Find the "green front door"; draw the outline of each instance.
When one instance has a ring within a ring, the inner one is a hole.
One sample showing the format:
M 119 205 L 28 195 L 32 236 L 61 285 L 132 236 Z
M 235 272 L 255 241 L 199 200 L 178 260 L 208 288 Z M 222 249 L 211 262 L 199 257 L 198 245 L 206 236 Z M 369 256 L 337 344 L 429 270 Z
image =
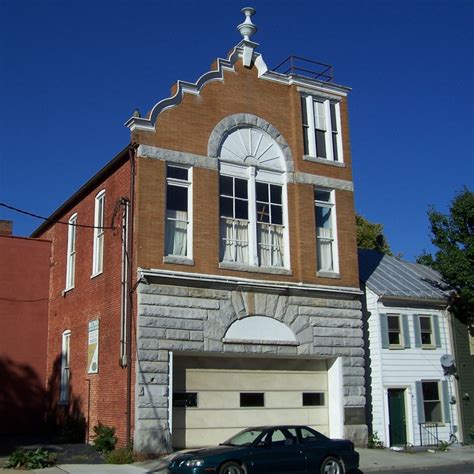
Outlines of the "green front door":
M 406 430 L 405 407 L 405 389 L 388 389 L 389 422 L 390 446 L 406 446 Z

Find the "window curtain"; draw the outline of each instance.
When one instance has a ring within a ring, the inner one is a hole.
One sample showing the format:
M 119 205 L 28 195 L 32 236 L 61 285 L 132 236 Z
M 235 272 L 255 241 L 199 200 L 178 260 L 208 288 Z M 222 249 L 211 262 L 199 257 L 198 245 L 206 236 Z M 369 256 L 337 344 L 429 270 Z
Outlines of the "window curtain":
M 228 261 L 248 264 L 248 223 L 245 221 L 227 218 L 223 218 L 221 221 L 221 253 L 223 261 Z
M 271 266 L 282 267 L 284 262 L 283 247 L 283 228 L 282 226 L 267 224 L 259 224 L 258 227 L 259 262 L 261 266 Z
M 318 227 L 318 269 L 324 271 L 332 271 L 334 267 L 333 262 L 333 251 L 332 247 L 333 243 L 332 238 L 332 229 Z
M 187 256 L 187 228 L 188 224 L 187 217 L 187 211 L 168 210 L 167 213 L 166 234 L 165 238 L 166 246 L 166 255 Z

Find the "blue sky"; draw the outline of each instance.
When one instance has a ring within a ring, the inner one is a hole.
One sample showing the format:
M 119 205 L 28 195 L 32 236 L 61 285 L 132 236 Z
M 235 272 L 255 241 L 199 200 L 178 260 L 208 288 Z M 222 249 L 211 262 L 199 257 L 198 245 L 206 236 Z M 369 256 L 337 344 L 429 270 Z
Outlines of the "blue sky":
M 123 124 L 137 106 L 144 113 L 161 99 L 169 96 L 170 87 L 178 79 L 194 81 L 208 69 L 215 57 L 223 57 L 241 38 L 235 27 L 244 19 L 240 11 L 247 1 L 194 1 L 168 2 L 137 0 L 94 1 L 0 0 L 0 104 L 1 108 L 0 201 L 46 217 L 129 142 L 129 132 Z M 470 0 L 436 0 L 296 1 L 259 1 L 248 2 L 258 10 L 253 19 L 260 31 L 252 38 L 260 44 L 259 50 L 270 69 L 291 54 L 333 64 L 336 82 L 354 88 L 349 97 L 350 127 L 357 211 L 372 221 L 382 223 L 393 251 L 412 261 L 424 249 L 431 250 L 426 212 L 430 204 L 445 212 L 456 191 L 466 184 L 472 189 L 474 181 L 474 122 L 473 31 L 474 3 Z M 15 235 L 29 235 L 42 221 L 0 208 L 0 219 L 13 219 Z

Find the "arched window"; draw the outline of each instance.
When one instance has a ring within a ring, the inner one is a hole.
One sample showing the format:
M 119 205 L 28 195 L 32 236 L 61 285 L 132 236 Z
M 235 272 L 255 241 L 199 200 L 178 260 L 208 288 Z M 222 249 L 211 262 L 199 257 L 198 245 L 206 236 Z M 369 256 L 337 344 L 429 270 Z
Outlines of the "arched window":
M 275 268 L 289 268 L 287 200 L 286 185 L 286 166 L 284 154 L 276 140 L 264 130 L 256 126 L 242 124 L 231 129 L 223 136 L 218 151 L 220 178 L 220 259 L 222 263 L 229 264 Z

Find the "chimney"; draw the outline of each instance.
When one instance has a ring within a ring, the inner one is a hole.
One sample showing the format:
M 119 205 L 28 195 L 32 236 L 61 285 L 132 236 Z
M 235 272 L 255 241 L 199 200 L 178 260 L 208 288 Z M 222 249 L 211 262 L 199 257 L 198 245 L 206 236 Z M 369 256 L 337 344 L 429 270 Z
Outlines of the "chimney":
M 0 220 L 0 236 L 10 236 L 12 235 L 13 225 L 13 221 L 5 220 Z

